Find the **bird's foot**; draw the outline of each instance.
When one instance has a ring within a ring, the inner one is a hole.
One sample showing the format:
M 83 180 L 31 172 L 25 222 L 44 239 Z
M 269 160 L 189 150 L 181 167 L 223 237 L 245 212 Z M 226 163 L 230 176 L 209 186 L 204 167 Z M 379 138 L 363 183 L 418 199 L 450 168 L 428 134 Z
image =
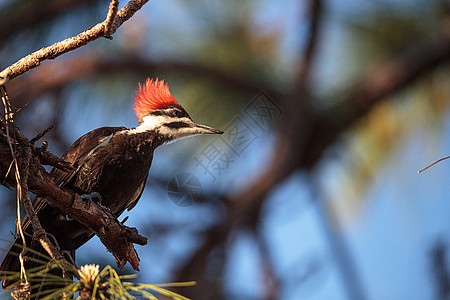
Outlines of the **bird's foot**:
M 97 192 L 92 192 L 88 194 L 84 194 L 80 196 L 80 198 L 88 202 L 90 206 L 93 201 L 101 205 L 102 199 L 101 195 Z

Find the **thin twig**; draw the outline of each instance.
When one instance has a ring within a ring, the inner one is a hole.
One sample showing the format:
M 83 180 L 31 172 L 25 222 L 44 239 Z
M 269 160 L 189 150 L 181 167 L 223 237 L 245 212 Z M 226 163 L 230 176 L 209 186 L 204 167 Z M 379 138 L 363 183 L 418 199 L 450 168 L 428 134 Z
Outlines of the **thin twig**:
M 70 163 L 58 157 L 50 152 L 47 151 L 48 144 L 45 140 L 41 148 L 34 148 L 34 153 L 38 156 L 41 163 L 41 164 L 55 167 L 63 171 L 67 172 L 71 172 L 75 171 L 75 167 Z
M 34 239 L 38 240 L 41 245 L 54 261 L 58 264 L 61 269 L 64 278 L 69 278 L 69 275 L 66 270 L 70 269 L 71 264 L 64 258 L 58 245 L 56 244 L 52 244 L 48 236 L 47 232 L 43 228 L 34 209 L 29 195 L 28 184 L 28 178 L 30 167 L 30 162 L 32 155 L 32 149 L 28 146 L 23 150 L 22 155 L 23 153 L 21 168 L 23 172 L 22 174 L 21 189 L 22 194 L 21 196 L 26 212 L 26 214 L 32 226 L 34 235 L 33 236 Z M 43 286 L 41 283 L 40 290 Z
M 119 2 L 118 0 L 112 0 L 110 4 L 108 13 L 107 17 L 105 21 L 105 37 L 109 39 L 112 39 L 112 34 L 111 36 L 112 30 L 112 26 L 115 19 L 117 15 L 118 8 Z
M 47 47 L 41 49 L 24 57 L 15 63 L 0 72 L 0 84 L 4 84 L 9 80 L 14 78 L 24 73 L 33 68 L 39 66 L 42 61 L 49 59 L 53 59 L 63 54 L 83 46 L 90 42 L 99 38 L 105 36 L 106 19 L 105 21 L 97 24 L 74 37 L 71 37 Z M 113 21 L 109 31 L 110 35 L 114 34 L 117 29 L 126 21 L 132 17 L 148 0 L 131 0 L 119 11 Z
M 27 145 L 21 152 L 22 156 L 20 169 L 19 167 L 16 155 L 11 141 L 16 141 L 16 138 L 11 139 L 10 134 L 10 128 L 11 126 L 15 133 L 14 120 L 6 90 L 4 86 L 0 86 L 5 113 L 5 127 L 9 145 L 15 168 L 15 175 L 17 187 L 17 230 L 21 237 L 23 246 L 19 255 L 19 259 L 21 266 L 21 278 L 25 284 L 28 284 L 28 279 L 27 277 L 23 258 L 27 248 L 25 236 L 22 225 L 20 209 L 22 202 L 24 205 L 26 214 L 30 221 L 34 232 L 34 236 L 51 257 L 57 261 L 64 273 L 64 269 L 63 265 L 68 265 L 61 254 L 59 248 L 54 246 L 50 241 L 45 231 L 42 227 L 31 202 L 28 189 L 28 178 L 32 153 L 31 144 L 29 143 L 21 143 Z M 17 138 L 22 139 L 21 134 Z M 20 174 L 20 170 L 22 171 L 22 175 Z
M 58 260 L 62 260 L 63 256 L 60 254 L 60 250 L 55 246 L 51 243 L 45 231 L 42 227 L 34 209 L 29 196 L 28 187 L 28 177 L 30 165 L 31 153 L 31 149 L 28 147 L 26 147 L 23 152 L 22 165 L 22 182 L 21 180 L 22 199 L 27 215 L 30 221 L 33 228 L 34 233 L 34 237 L 40 242 L 43 247 L 53 259 Z
M 308 4 L 309 6 L 308 8 L 310 16 L 310 23 L 306 45 L 304 51 L 299 69 L 298 81 L 304 88 L 309 84 L 310 76 L 311 78 L 312 65 L 317 52 L 318 43 L 320 38 L 321 23 L 323 18 L 323 13 L 324 7 L 323 0 L 313 0 Z
M 8 168 L 6 173 L 5 178 L 2 184 L 5 184 L 6 183 L 6 179 L 7 179 L 9 175 L 13 165 L 14 165 L 14 160 L 12 160 L 11 163 Z
M 3 85 L 10 79 L 8 74 L 7 74 L 0 76 L 0 85 Z
M 10 127 L 14 123 L 13 115 L 11 111 L 8 97 L 6 91 L 6 89 L 3 84 L 0 88 L 5 114 L 5 129 L 10 150 L 14 164 L 15 168 L 15 175 L 17 191 L 17 230 L 22 240 L 23 247 L 19 255 L 19 260 L 21 268 L 20 272 L 21 274 L 21 279 L 24 283 L 28 283 L 28 279 L 26 274 L 23 257 L 26 251 L 26 240 L 22 229 L 21 212 L 20 212 L 22 192 L 21 189 L 19 168 L 15 154 L 14 147 L 12 146 L 10 134 Z
M 38 134 L 38 135 L 31 139 L 30 142 L 31 143 L 33 144 L 40 139 L 46 134 L 50 131 L 56 126 L 52 125 L 46 129 Z
M 32 102 L 29 101 L 22 106 L 16 109 L 14 113 L 15 113 L 15 114 L 19 112 L 26 107 Z
M 449 158 L 450 158 L 450 156 L 445 156 L 447 157 L 444 157 L 440 159 L 439 159 L 431 164 L 416 172 L 419 174 L 424 171 L 436 164 L 440 162 Z

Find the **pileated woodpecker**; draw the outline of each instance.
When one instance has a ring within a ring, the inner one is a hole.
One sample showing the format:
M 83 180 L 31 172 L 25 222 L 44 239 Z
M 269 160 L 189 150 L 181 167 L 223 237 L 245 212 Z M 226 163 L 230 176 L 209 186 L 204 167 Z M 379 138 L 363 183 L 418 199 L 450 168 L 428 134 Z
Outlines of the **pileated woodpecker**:
M 70 162 L 76 169 L 71 174 L 55 168 L 51 172 L 57 185 L 71 190 L 87 198 L 91 195 L 95 197 L 100 197 L 102 205 L 106 207 L 117 217 L 126 209 L 130 210 L 135 206 L 141 196 L 145 186 L 152 160 L 154 150 L 161 145 L 185 137 L 201 134 L 219 134 L 223 132 L 195 122 L 170 93 L 168 86 L 163 81 L 147 79 L 146 83 L 137 90 L 134 108 L 140 125 L 132 129 L 124 127 L 104 127 L 96 129 L 84 135 L 72 144 L 61 159 Z M 74 260 L 75 250 L 92 238 L 93 232 L 75 220 L 68 218 L 58 209 L 50 205 L 43 199 L 38 197 L 33 204 L 43 228 L 49 233 L 55 237 L 62 252 L 70 253 Z M 19 237 L 4 259 L 0 267 L 0 271 L 20 271 L 20 266 L 17 255 L 21 250 L 22 241 Z M 29 221 L 25 220 L 23 226 L 27 240 L 27 246 L 41 253 L 45 253 L 39 243 L 32 240 L 33 233 Z M 3 287 L 10 285 L 9 281 L 4 278 Z

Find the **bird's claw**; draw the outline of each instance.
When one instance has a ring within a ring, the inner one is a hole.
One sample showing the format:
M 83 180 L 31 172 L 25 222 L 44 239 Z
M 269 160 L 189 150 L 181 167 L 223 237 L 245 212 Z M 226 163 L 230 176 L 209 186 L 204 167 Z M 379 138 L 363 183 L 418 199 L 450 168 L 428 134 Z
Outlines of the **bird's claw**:
M 100 205 L 101 205 L 102 199 L 101 195 L 97 192 L 92 192 L 88 194 L 84 194 L 80 196 L 80 198 L 88 202 L 90 206 L 93 201 L 94 201 Z
M 110 212 L 110 209 L 107 207 L 102 205 L 102 199 L 101 195 L 97 192 L 90 192 L 92 193 L 80 195 L 80 198 L 88 202 L 89 206 L 89 208 L 92 203 L 92 202 L 96 202 L 101 208 L 109 212 Z

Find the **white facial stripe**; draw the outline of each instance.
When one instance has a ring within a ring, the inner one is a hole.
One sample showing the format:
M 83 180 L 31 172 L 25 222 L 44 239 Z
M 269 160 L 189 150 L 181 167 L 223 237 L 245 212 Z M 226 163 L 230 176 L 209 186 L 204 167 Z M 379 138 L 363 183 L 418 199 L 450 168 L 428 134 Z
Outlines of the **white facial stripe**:
M 165 115 L 149 115 L 144 117 L 141 124 L 137 127 L 133 129 L 126 132 L 128 134 L 141 133 L 153 130 L 157 131 L 158 134 L 166 137 L 166 142 L 172 142 L 182 138 L 197 135 L 199 134 L 212 133 L 207 130 L 201 128 L 195 127 L 179 127 L 173 128 L 163 125 L 175 122 L 183 122 L 190 123 L 193 121 L 188 118 L 183 118 L 173 117 Z
M 178 118 L 174 118 L 166 115 L 157 115 L 159 116 L 152 115 L 148 115 L 143 118 L 143 122 L 137 127 L 131 130 L 130 133 L 135 133 L 144 132 L 148 131 L 153 130 L 162 126 L 162 124 L 179 121 L 179 119 Z
M 178 128 L 175 130 L 173 130 L 165 126 L 161 126 L 158 130 L 159 134 L 170 137 L 170 140 L 166 143 L 171 143 L 176 141 L 180 139 L 196 135 L 202 134 L 203 133 L 199 130 L 195 128 L 189 127 L 184 127 Z

